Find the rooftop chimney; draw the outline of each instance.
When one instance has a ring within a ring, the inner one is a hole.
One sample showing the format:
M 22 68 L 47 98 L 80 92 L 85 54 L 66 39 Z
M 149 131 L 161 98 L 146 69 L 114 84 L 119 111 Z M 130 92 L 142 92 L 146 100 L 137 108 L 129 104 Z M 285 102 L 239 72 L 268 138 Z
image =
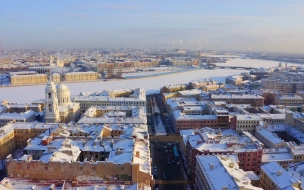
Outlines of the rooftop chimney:
M 232 162 L 230 162 L 229 165 L 230 168 L 233 168 L 234 167 L 234 163 Z
M 138 151 L 136 151 L 135 154 L 136 157 L 140 158 L 140 152 Z
M 276 174 L 277 174 L 277 176 L 283 175 L 282 174 L 282 170 L 278 170 Z
M 214 166 L 214 164 L 212 163 L 208 164 L 210 165 L 210 170 L 213 170 Z

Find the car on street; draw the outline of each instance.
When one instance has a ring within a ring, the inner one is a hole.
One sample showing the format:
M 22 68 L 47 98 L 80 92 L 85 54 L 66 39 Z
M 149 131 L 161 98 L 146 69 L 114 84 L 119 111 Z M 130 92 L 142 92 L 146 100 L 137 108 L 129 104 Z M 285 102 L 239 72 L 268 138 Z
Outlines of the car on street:
M 157 184 L 155 184 L 155 190 L 158 190 L 159 189 L 159 185 Z

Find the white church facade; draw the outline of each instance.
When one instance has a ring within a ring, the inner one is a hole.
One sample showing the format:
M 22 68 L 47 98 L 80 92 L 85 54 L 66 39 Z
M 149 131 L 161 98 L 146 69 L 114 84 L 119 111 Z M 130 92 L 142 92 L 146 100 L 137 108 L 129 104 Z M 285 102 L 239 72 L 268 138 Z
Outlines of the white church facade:
M 70 101 L 70 92 L 67 86 L 61 83 L 56 85 L 52 82 L 51 76 L 50 76 L 45 89 L 45 121 L 48 122 L 54 122 L 52 123 L 59 122 L 66 123 L 71 121 L 75 121 L 75 122 L 79 119 L 80 115 L 80 104 L 78 103 L 74 103 Z

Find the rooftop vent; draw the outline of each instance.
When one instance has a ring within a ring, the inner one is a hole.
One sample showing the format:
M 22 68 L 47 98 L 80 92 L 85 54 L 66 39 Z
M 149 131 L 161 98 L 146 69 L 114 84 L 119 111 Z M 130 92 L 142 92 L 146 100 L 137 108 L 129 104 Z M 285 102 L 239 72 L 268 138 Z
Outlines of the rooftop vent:
M 283 175 L 282 174 L 282 170 L 278 170 L 276 174 L 277 174 L 277 176 Z

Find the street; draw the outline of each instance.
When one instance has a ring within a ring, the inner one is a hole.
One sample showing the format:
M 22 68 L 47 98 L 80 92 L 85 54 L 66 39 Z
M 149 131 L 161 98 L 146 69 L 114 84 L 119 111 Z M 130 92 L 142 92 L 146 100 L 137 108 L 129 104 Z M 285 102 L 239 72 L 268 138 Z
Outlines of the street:
M 154 187 L 156 187 L 160 190 L 180 190 L 187 189 L 188 183 L 190 183 L 183 167 L 183 161 L 180 155 L 179 145 L 180 139 L 178 135 L 174 134 L 174 126 L 170 117 L 166 106 L 162 99 L 160 94 L 147 96 L 147 118 L 148 126 L 150 137 L 150 141 L 152 160 L 152 173 L 155 179 L 154 183 Z M 161 125 L 166 129 L 167 136 L 157 135 L 158 130 L 155 125 Z M 176 150 L 174 154 L 174 152 L 174 146 Z
M 172 147 L 178 143 L 163 142 L 151 141 L 151 145 L 152 165 L 155 182 L 155 186 L 157 183 L 160 190 L 176 190 L 187 189 L 188 180 L 183 167 L 181 160 L 181 158 L 177 159 L 175 155 Z

